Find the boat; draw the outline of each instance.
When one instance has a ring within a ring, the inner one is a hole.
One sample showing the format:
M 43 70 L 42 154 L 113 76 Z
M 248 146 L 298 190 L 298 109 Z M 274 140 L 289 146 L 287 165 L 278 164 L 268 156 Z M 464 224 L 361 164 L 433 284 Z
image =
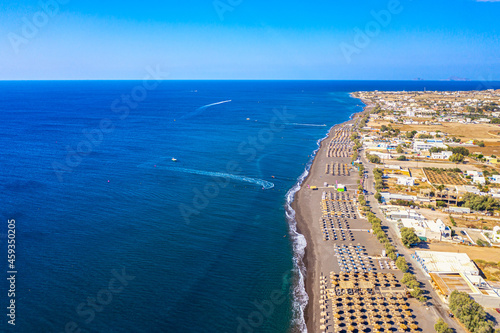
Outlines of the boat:
M 178 160 L 176 158 L 172 158 L 172 161 L 175 162 Z

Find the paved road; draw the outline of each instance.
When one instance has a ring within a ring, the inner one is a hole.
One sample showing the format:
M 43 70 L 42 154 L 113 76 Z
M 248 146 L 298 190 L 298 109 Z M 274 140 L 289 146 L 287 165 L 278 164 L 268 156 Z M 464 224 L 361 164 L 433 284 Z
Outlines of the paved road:
M 432 312 L 437 322 L 437 317 L 443 318 L 445 322 L 457 332 L 465 332 L 463 328 L 453 319 L 448 317 L 448 313 L 449 309 L 447 305 L 442 302 L 432 287 L 429 281 L 430 278 L 423 272 L 420 265 L 415 260 L 411 258 L 412 250 L 406 248 L 401 242 L 394 229 L 395 227 L 393 223 L 389 223 L 385 221 L 385 218 L 380 209 L 378 203 L 373 194 L 375 193 L 373 169 L 377 166 L 368 162 L 363 151 L 361 150 L 360 154 L 364 167 L 368 174 L 368 178 L 365 181 L 364 185 L 369 194 L 365 195 L 367 201 L 371 208 L 373 213 L 385 223 L 389 228 L 388 236 L 392 239 L 393 243 L 396 247 L 399 254 L 404 255 L 405 259 L 413 267 L 413 272 L 418 280 L 420 282 L 424 285 L 424 289 L 431 293 L 425 295 L 432 298 L 427 302 L 428 306 L 428 310 Z

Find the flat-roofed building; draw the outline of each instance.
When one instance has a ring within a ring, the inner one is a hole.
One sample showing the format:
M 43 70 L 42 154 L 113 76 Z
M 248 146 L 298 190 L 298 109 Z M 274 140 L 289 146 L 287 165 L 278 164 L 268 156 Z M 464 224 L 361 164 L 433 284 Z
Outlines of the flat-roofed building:
M 466 253 L 443 252 L 431 251 L 415 251 L 415 258 L 421 265 L 427 273 L 434 272 L 461 273 L 465 273 L 471 275 L 479 275 L 479 270 L 475 264 Z
M 481 277 L 480 271 L 468 255 L 464 253 L 425 251 L 416 251 L 413 256 L 424 269 L 427 274 L 431 277 L 435 288 L 445 299 L 455 290 L 468 293 L 475 300 L 484 307 L 490 307 L 498 308 L 500 305 L 500 291 L 495 285 L 491 285 Z

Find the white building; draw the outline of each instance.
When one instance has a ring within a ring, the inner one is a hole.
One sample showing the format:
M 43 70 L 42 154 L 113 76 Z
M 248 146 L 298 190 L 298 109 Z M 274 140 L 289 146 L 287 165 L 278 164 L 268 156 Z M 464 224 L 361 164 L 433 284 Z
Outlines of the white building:
M 486 180 L 485 177 L 479 176 L 475 177 L 473 177 L 472 180 L 474 183 L 485 184 Z
M 490 181 L 493 183 L 500 183 L 500 175 L 493 175 L 490 177 Z
M 440 148 L 447 149 L 447 145 L 443 144 L 442 140 L 415 140 L 413 143 L 413 150 L 417 152 L 424 150 L 429 150 L 432 148 Z
M 453 154 L 453 152 L 451 151 L 441 151 L 443 152 L 435 153 L 431 153 L 431 159 L 439 159 L 446 160 L 450 158 Z
M 479 270 L 475 264 L 466 253 L 443 252 L 431 251 L 415 251 L 415 257 L 427 273 L 463 273 L 468 275 L 479 276 L 480 274 Z
M 435 220 L 437 221 L 427 220 L 426 223 L 428 228 L 433 232 L 438 232 L 444 235 L 448 234 L 450 232 L 450 228 L 444 224 L 444 222 L 440 219 Z
M 452 213 L 469 214 L 471 212 L 470 209 L 471 208 L 463 207 L 449 207 L 448 210 L 448 212 Z
M 392 159 L 392 155 L 389 153 L 383 153 L 375 151 L 371 151 L 367 153 L 369 153 L 369 154 L 378 156 L 379 157 L 382 159 Z
M 397 185 L 410 186 L 414 186 L 415 184 L 414 178 L 410 177 L 397 177 Z
M 470 170 L 466 170 L 466 174 L 467 176 L 476 177 L 482 176 L 482 172 L 478 171 Z
M 404 219 L 410 219 L 416 221 L 424 221 L 425 217 L 421 214 L 413 210 L 407 209 L 409 210 L 399 210 L 391 211 L 387 212 L 387 217 L 392 220 L 396 221 Z

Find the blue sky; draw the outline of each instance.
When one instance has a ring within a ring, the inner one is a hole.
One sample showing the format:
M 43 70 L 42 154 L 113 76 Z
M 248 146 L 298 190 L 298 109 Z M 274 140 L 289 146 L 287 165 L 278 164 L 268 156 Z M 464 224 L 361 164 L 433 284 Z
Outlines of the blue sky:
M 19 1 L 3 0 L 0 6 L 0 79 L 131 79 L 145 77 L 147 67 L 160 67 L 169 74 L 168 79 L 390 79 L 444 79 L 452 76 L 480 79 L 500 80 L 499 1 L 451 0 L 426 1 L 390 0 L 318 0 L 313 2 L 248 0 L 118 1 L 71 0 Z M 42 3 L 57 3 L 58 11 L 43 11 Z M 391 13 L 378 19 L 372 13 Z

